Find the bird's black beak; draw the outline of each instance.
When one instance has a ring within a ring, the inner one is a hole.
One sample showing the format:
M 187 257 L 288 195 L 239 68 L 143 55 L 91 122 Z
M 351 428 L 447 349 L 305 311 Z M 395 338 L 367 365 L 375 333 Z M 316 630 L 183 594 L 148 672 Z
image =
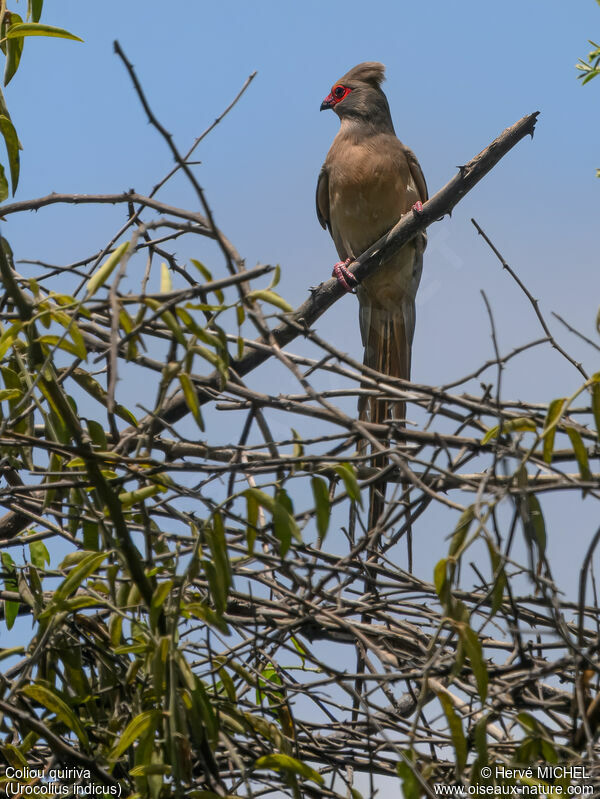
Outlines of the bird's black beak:
M 323 101 L 320 107 L 320 111 L 326 110 L 334 107 L 336 101 L 331 93 L 323 100 Z

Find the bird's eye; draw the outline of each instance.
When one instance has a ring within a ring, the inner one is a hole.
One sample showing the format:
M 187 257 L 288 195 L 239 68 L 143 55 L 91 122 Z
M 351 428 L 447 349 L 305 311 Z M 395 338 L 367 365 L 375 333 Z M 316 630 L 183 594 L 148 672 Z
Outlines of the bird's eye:
M 340 99 L 344 96 L 345 92 L 345 88 L 343 86 L 339 85 L 333 89 L 333 93 L 336 98 Z

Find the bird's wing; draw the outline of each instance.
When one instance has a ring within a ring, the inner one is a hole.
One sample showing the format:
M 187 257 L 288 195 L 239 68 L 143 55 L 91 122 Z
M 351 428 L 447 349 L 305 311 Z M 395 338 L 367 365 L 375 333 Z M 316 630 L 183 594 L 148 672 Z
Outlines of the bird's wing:
M 404 150 L 411 176 L 415 184 L 418 193 L 420 197 L 421 202 L 425 202 L 428 198 L 428 192 L 425 178 L 420 165 L 413 151 L 404 145 Z
M 329 199 L 329 177 L 327 169 L 324 164 L 319 174 L 316 191 L 316 210 L 318 219 L 322 227 L 328 229 L 331 233 Z

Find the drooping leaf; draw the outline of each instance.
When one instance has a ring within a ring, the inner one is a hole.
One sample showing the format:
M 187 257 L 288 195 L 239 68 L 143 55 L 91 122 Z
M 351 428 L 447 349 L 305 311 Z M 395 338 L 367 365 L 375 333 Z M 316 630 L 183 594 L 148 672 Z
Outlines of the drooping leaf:
M 10 12 L 10 23 L 5 33 L 6 40 L 6 60 L 4 76 L 4 84 L 6 87 L 18 69 L 22 53 L 24 41 L 22 37 L 15 38 L 11 36 L 11 32 L 14 28 L 18 28 L 22 22 L 22 18 L 14 12 Z
M 200 408 L 197 392 L 190 375 L 184 372 L 179 372 L 178 377 L 184 396 L 187 405 L 201 431 L 204 432 L 205 430 L 204 422 Z
M 360 490 L 353 467 L 349 463 L 345 462 L 334 467 L 334 471 L 342 478 L 347 493 L 351 500 L 358 503 L 362 509 L 362 500 Z
M 414 750 L 406 750 L 401 753 L 403 757 L 396 763 L 396 770 L 402 782 L 402 793 L 405 799 L 419 799 L 422 793 L 422 787 L 415 773 L 416 764 Z
M 168 266 L 165 262 L 161 262 L 160 293 L 167 293 L 171 292 L 173 288 L 171 274 L 170 270 Z
M 311 477 L 311 485 L 315 506 L 315 513 L 317 529 L 320 541 L 323 541 L 328 530 L 331 513 L 329 494 L 327 483 L 324 479 L 318 476 Z
M 290 313 L 294 310 L 291 305 L 279 295 L 273 291 L 260 289 L 256 289 L 249 292 L 246 299 L 253 300 L 258 300 L 266 302 L 279 308 L 285 312 Z
M 541 436 L 543 440 L 543 458 L 546 463 L 551 463 L 556 429 L 558 423 L 562 414 L 563 409 L 566 402 L 566 398 L 557 398 L 550 402 L 543 429 Z
M 37 23 L 41 17 L 43 5 L 43 0 L 29 0 L 28 9 L 28 15 L 34 23 Z
M 471 664 L 481 702 L 484 703 L 487 697 L 488 679 L 488 673 L 480 640 L 475 632 L 468 624 L 464 622 L 457 624 L 458 632 L 466 654 Z
M 581 436 L 578 431 L 571 427 L 567 427 L 566 430 L 570 440 L 579 468 L 581 479 L 585 481 L 591 480 L 592 476 L 590 471 L 587 451 Z
M 94 295 L 99 288 L 104 285 L 125 254 L 129 247 L 130 242 L 125 242 L 118 246 L 114 251 L 89 279 L 86 290 L 86 295 L 88 298 Z
M 470 526 L 475 516 L 475 507 L 472 505 L 467 507 L 460 517 L 453 534 L 448 552 L 449 556 L 454 557 L 458 554 L 466 538 Z
M 55 714 L 57 718 L 76 734 L 80 742 L 86 750 L 89 746 L 88 737 L 76 714 L 56 692 L 50 688 L 39 684 L 30 684 L 22 688 L 21 692 L 31 699 L 39 703 L 45 708 Z
M 455 709 L 451 699 L 446 693 L 439 691 L 437 695 L 447 720 L 450 736 L 454 747 L 457 773 L 461 775 L 464 770 L 466 763 L 468 751 L 467 742 L 464 733 L 461 720 Z
M 592 410 L 594 418 L 597 434 L 600 440 L 600 382 L 596 382 L 594 382 L 591 387 L 591 398 Z M 598 377 L 598 380 L 600 381 L 600 373 L 596 373 L 593 378 Z
M 129 722 L 119 739 L 109 754 L 109 760 L 115 761 L 137 740 L 150 728 L 155 729 L 160 720 L 161 714 L 161 710 L 148 710 L 137 715 Z
M 83 42 L 81 38 L 64 29 L 57 27 L 44 24 L 38 22 L 26 23 L 12 24 L 6 35 L 8 39 L 18 39 L 27 36 L 41 36 L 63 38 Z
M 19 142 L 17 134 L 12 121 L 6 116 L 0 114 L 0 132 L 4 139 L 8 155 L 10 175 L 11 175 L 12 193 L 14 195 L 18 186 L 20 167 Z
M 320 785 L 324 784 L 323 778 L 320 774 L 307 764 L 300 761 L 295 758 L 285 754 L 271 754 L 260 757 L 256 760 L 254 766 L 255 769 L 269 769 L 277 771 L 282 771 L 290 775 L 295 775 L 314 782 Z
M 0 203 L 5 201 L 8 197 L 9 191 L 8 183 L 5 172 L 4 168 L 0 163 Z

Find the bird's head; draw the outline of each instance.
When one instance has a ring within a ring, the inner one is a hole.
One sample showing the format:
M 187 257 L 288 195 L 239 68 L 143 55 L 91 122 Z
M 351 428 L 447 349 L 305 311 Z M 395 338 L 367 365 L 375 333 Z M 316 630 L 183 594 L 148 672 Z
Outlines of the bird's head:
M 330 92 L 321 104 L 320 110 L 332 109 L 342 120 L 346 118 L 356 118 L 371 122 L 377 119 L 383 119 L 391 125 L 391 119 L 387 100 L 381 88 L 381 84 L 385 78 L 385 66 L 378 62 L 365 62 L 356 66 L 349 71 L 334 84 Z

